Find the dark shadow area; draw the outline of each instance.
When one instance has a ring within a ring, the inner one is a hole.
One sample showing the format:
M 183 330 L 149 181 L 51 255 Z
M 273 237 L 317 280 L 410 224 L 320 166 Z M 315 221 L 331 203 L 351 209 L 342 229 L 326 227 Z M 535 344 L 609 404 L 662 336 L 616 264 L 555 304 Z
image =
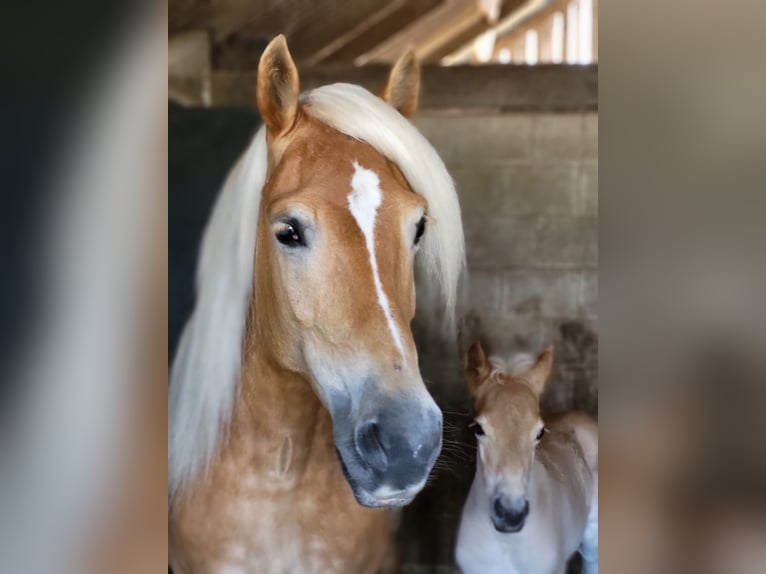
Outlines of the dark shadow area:
M 194 305 L 194 276 L 202 233 L 219 190 L 229 170 L 244 150 L 260 124 L 259 114 L 253 109 L 192 109 L 170 104 L 168 114 L 168 259 L 169 358 L 171 362 L 183 326 Z

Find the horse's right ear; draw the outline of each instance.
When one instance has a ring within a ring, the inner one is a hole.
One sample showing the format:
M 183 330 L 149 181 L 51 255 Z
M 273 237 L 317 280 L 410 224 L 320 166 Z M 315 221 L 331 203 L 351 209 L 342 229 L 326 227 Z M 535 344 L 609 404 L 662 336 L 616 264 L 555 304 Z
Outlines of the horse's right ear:
M 391 70 L 387 84 L 383 92 L 383 99 L 407 118 L 411 117 L 417 109 L 420 89 L 420 65 L 413 50 L 408 48 L 396 62 Z
M 546 382 L 550 376 L 553 364 L 553 354 L 554 348 L 551 344 L 540 354 L 535 364 L 526 375 L 527 380 L 535 393 L 540 396 L 544 390 Z
M 298 71 L 289 52 L 284 35 L 280 34 L 270 42 L 261 57 L 258 68 L 257 83 L 257 104 L 263 120 L 269 132 L 276 136 L 284 133 L 290 129 L 296 121 L 300 89 Z
M 468 350 L 465 355 L 464 362 L 464 371 L 469 391 L 474 396 L 481 385 L 489 376 L 491 369 L 489 362 L 483 349 L 478 339 Z

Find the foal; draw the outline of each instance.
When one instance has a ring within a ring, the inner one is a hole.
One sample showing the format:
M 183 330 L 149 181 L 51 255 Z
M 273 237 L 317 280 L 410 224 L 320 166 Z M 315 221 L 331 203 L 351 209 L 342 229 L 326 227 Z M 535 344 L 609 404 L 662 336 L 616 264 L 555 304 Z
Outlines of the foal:
M 541 420 L 539 399 L 551 370 L 553 354 L 552 346 L 545 350 L 535 362 L 530 358 L 510 369 L 498 363 L 488 361 L 480 343 L 476 341 L 466 354 L 465 371 L 468 387 L 475 401 L 475 420 L 472 424 L 478 443 L 477 471 L 462 515 L 456 551 L 457 562 L 466 574 L 557 574 L 566 572 L 567 559 L 579 548 L 583 556 L 585 574 L 595 574 L 597 569 L 597 425 L 593 419 L 583 413 L 569 412 Z

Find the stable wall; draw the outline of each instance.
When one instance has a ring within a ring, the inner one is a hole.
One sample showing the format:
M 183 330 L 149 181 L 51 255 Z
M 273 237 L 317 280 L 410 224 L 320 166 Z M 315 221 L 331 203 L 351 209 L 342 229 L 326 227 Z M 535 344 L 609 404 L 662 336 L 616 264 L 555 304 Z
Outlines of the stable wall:
M 598 415 L 598 310 L 598 114 L 596 109 L 554 111 L 536 108 L 531 101 L 529 109 L 510 112 L 471 109 L 425 110 L 414 121 L 440 153 L 454 179 L 460 197 L 466 241 L 468 270 L 454 338 L 444 334 L 431 302 L 421 297 L 414 327 L 422 369 L 430 390 L 445 413 L 445 448 L 431 484 L 405 512 L 400 538 L 403 572 L 409 574 L 457 573 L 452 558 L 461 509 L 473 477 L 475 441 L 467 426 L 471 419 L 471 404 L 462 379 L 461 353 L 478 337 L 489 352 L 500 355 L 522 352 L 537 353 L 550 343 L 555 345 L 555 369 L 542 403 L 546 412 L 577 409 Z M 571 573 L 580 571 L 577 558 L 570 567 Z
M 552 342 L 556 347 L 556 371 L 545 404 L 549 410 L 577 408 L 597 414 L 597 379 L 596 375 L 598 278 L 598 112 L 557 113 L 533 112 L 466 115 L 423 114 L 414 122 L 439 151 L 455 181 L 460 198 L 466 240 L 468 271 L 459 331 L 461 350 L 479 337 L 493 353 L 502 354 L 524 351 L 536 353 Z M 454 384 L 440 366 L 439 371 L 449 380 L 442 383 Z M 432 358 L 427 354 L 424 369 Z

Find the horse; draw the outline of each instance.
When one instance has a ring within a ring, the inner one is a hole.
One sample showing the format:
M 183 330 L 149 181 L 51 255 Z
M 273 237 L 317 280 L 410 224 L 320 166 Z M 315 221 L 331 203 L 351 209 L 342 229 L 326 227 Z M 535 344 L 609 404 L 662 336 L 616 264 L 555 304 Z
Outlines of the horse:
M 517 356 L 510 364 L 496 359 L 488 359 L 479 341 L 470 347 L 464 358 L 465 375 L 469 391 L 475 402 L 475 417 L 472 426 L 478 442 L 477 468 L 469 494 L 463 508 L 455 553 L 458 564 L 465 574 L 561 574 L 567 571 L 567 560 L 579 549 L 583 557 L 583 573 L 596 574 L 598 562 L 598 530 L 597 525 L 598 443 L 596 422 L 586 414 L 572 411 L 541 419 L 539 400 L 550 374 L 553 361 L 553 347 L 549 347 L 535 360 L 529 355 Z
M 357 85 L 331 84 L 301 94 L 298 71 L 282 35 L 269 43 L 259 62 L 256 94 L 263 125 L 226 179 L 205 232 L 197 272 L 197 301 L 183 332 L 171 371 L 168 430 L 169 562 L 175 574 L 224 572 L 291 573 L 373 573 L 391 556 L 392 509 L 408 504 L 424 486 L 442 446 L 442 416 L 421 378 L 411 327 L 416 305 L 415 287 L 436 290 L 427 300 L 443 302 L 443 318 L 453 321 L 457 286 L 464 264 L 464 244 L 459 203 L 453 182 L 435 150 L 408 119 L 416 109 L 420 79 L 419 65 L 410 51 L 395 63 L 380 97 Z

